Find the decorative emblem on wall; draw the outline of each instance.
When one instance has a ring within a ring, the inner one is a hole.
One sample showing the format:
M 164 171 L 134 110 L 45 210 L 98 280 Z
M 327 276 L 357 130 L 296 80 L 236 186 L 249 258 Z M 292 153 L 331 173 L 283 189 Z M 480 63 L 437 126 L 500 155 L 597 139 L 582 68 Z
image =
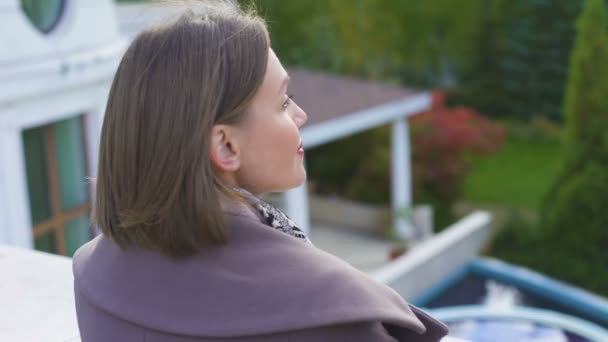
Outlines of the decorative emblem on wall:
M 49 33 L 55 28 L 60 21 L 66 5 L 66 0 L 21 0 L 21 8 L 34 27 L 43 33 Z

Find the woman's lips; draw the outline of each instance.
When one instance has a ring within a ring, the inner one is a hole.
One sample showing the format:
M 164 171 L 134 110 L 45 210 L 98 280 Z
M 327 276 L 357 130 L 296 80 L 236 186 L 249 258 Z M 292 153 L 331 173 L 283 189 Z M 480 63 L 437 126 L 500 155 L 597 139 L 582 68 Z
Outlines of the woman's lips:
M 302 155 L 304 154 L 304 150 L 303 145 L 301 142 L 298 148 L 297 153 L 297 154 Z

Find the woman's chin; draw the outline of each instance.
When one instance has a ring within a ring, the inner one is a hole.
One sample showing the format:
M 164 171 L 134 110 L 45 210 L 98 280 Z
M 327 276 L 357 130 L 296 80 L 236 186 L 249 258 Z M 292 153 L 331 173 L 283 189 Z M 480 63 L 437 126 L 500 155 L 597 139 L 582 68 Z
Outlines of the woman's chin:
M 307 173 L 305 169 L 303 168 L 302 167 L 301 175 L 299 180 L 297 183 L 294 187 L 295 188 L 299 187 L 306 183 L 307 177 Z
M 284 192 L 295 189 L 305 184 L 307 176 L 306 175 L 306 171 L 303 171 L 301 175 L 288 184 L 285 185 L 281 187 L 277 187 L 278 189 L 270 192 Z

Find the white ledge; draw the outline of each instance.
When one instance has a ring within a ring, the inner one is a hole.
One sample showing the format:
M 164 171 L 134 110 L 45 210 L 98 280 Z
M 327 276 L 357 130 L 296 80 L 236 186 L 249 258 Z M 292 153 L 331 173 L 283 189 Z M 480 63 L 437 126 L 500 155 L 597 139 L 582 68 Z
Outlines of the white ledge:
M 39 342 L 71 342 L 80 341 L 74 303 L 72 270 L 70 258 L 55 255 L 36 251 L 0 245 L 0 272 L 4 277 L 0 284 L 0 302 L 3 308 L 0 312 L 0 341 Z
M 482 211 L 477 211 L 452 225 L 433 237 L 417 245 L 396 260 L 370 273 L 371 277 L 382 283 L 386 284 L 392 287 L 406 299 L 411 299 L 429 289 L 476 257 L 487 240 L 489 236 L 492 217 L 490 213 Z

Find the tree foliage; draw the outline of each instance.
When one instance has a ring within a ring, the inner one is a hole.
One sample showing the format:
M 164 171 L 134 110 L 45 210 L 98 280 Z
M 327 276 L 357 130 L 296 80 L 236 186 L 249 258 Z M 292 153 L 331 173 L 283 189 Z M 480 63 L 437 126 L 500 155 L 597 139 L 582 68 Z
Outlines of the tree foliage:
M 376 79 L 389 79 L 401 81 L 406 84 L 432 87 L 453 84 L 460 75 L 471 68 L 472 57 L 474 53 L 475 39 L 479 32 L 478 17 L 480 5 L 484 0 L 461 1 L 457 0 L 414 1 L 356 0 L 317 0 L 288 2 L 279 0 L 243 0 L 243 2 L 253 2 L 268 21 L 275 50 L 286 64 Z
M 608 74 L 608 31 L 605 5 L 604 0 L 586 0 L 584 8 L 577 21 L 577 35 L 570 63 L 565 106 L 567 135 L 565 141 L 566 158 L 562 172 L 548 194 L 542 206 L 540 228 L 534 240 L 535 250 L 526 251 L 526 264 L 540 271 L 608 296 L 608 252 L 608 176 Z
M 275 49 L 286 64 L 375 79 L 392 79 L 409 86 L 448 89 L 455 93 L 457 100 L 486 113 L 514 115 L 527 118 L 538 114 L 560 120 L 569 55 L 574 37 L 574 21 L 583 0 L 560 1 L 538 0 L 444 0 L 422 1 L 348 0 L 317 0 L 288 2 L 277 0 L 241 0 L 255 3 L 268 21 Z
M 580 10 L 581 0 L 560 1 L 538 0 L 514 0 L 507 8 L 507 20 L 506 43 L 504 55 L 498 65 L 502 82 L 503 97 L 499 99 L 507 113 L 515 116 L 526 117 L 537 115 L 548 117 L 554 119 L 561 119 L 564 90 L 568 69 L 568 62 L 574 38 L 574 21 Z
M 577 29 L 578 35 L 572 55 L 570 67 L 570 73 L 566 90 L 565 113 L 567 120 L 567 137 L 570 144 L 590 144 L 589 139 L 595 139 L 594 134 L 598 126 L 608 128 L 608 69 L 607 65 L 608 61 L 608 27 L 607 12 L 602 0 L 588 0 L 583 14 L 577 23 Z

